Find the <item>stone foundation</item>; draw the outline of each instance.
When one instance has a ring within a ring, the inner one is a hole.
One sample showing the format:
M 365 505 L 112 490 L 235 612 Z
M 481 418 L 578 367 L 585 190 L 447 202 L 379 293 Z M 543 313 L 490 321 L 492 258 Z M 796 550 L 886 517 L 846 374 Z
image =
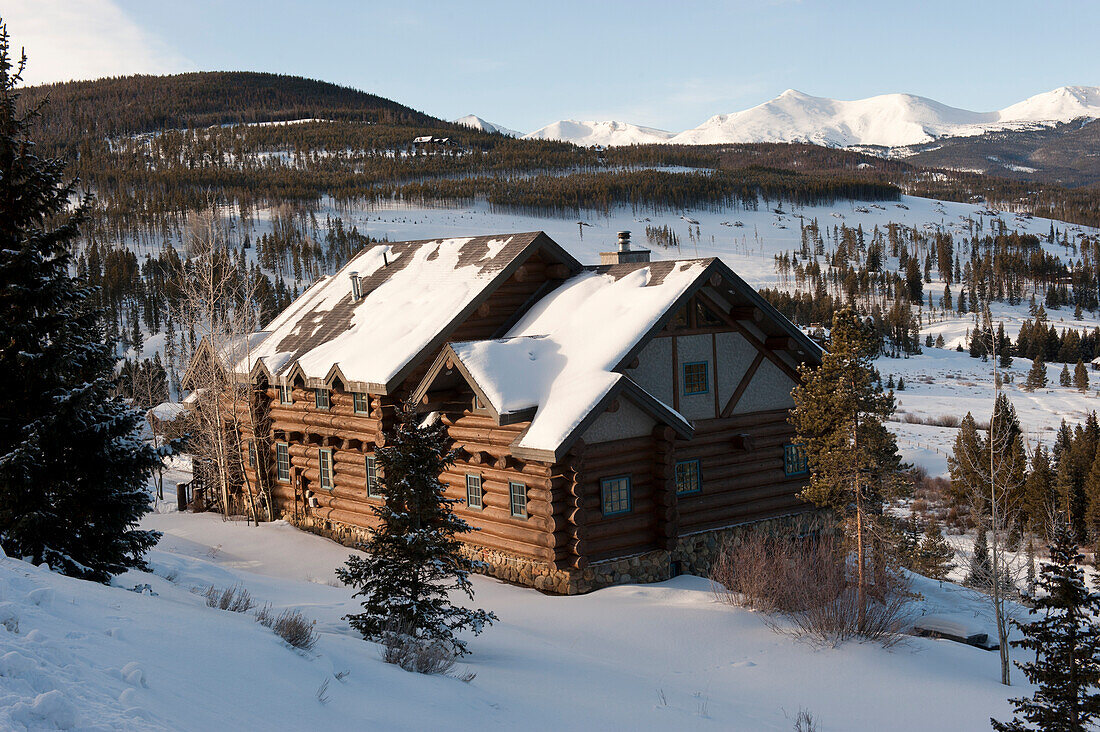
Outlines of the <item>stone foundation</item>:
M 556 594 L 568 595 L 581 594 L 616 584 L 660 582 L 680 574 L 707 575 L 720 547 L 727 540 L 749 531 L 762 531 L 768 533 L 792 532 L 797 535 L 811 534 L 827 529 L 829 523 L 824 512 L 810 511 L 681 536 L 674 550 L 655 550 L 617 559 L 595 562 L 583 569 L 558 569 L 552 565 L 472 545 L 465 545 L 462 550 L 466 556 L 480 564 L 481 573 L 509 582 Z M 351 547 L 368 540 L 368 530 L 310 516 L 283 515 L 283 518 L 301 528 Z

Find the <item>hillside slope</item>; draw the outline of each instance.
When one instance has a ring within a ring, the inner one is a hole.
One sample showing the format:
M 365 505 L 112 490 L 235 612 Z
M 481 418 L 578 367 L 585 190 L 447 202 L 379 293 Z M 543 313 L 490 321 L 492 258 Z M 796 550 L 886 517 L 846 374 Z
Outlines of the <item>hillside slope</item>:
M 74 145 L 83 137 L 108 137 L 168 129 L 303 119 L 353 120 L 377 123 L 450 125 L 445 122 L 379 96 L 351 88 L 301 77 L 255 72 L 199 72 L 165 76 L 140 75 L 27 87 L 21 101 L 29 106 L 48 96 L 50 100 L 34 133 L 44 142 Z

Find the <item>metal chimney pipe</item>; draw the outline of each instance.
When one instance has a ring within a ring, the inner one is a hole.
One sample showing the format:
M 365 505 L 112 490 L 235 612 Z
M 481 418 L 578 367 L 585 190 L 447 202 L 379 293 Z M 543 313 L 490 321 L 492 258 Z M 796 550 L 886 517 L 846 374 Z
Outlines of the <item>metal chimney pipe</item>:
M 619 252 L 630 252 L 630 231 L 624 231 L 618 231 L 618 248 Z

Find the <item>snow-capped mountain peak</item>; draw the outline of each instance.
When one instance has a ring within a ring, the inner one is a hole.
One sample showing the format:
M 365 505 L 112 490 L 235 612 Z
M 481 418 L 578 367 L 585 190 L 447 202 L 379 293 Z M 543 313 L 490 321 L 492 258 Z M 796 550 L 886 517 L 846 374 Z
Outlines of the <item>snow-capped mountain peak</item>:
M 525 139 L 548 139 L 568 141 L 581 146 L 610 146 L 663 143 L 673 137 L 674 133 L 619 121 L 588 121 L 562 120 L 545 126 L 524 136 Z
M 453 120 L 453 123 L 490 133 L 499 133 L 506 136 L 515 137 L 521 137 L 522 133 L 488 121 L 475 115 L 472 114 Z
M 768 101 L 743 111 L 713 116 L 697 127 L 677 134 L 618 121 L 582 122 L 564 119 L 524 136 L 530 138 L 567 140 L 579 145 L 618 145 L 666 143 L 687 145 L 770 142 L 805 142 L 834 147 L 863 146 L 900 147 L 929 142 L 937 138 L 980 135 L 988 131 L 1030 129 L 1084 118 L 1100 118 L 1100 87 L 1066 86 L 1034 96 L 998 111 L 980 112 L 950 106 L 931 99 L 907 93 L 891 93 L 850 101 L 815 96 L 790 88 Z

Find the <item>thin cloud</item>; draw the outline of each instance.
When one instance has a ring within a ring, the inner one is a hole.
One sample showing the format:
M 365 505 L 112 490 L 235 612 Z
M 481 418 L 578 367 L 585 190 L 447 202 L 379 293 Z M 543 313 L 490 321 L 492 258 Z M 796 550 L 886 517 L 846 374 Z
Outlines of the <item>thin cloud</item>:
M 142 29 L 111 0 L 18 0 L 11 6 L 4 8 L 3 19 L 7 24 L 15 56 L 23 47 L 28 55 L 28 65 L 23 83 L 33 84 L 139 73 L 163 74 L 193 69 L 194 64 L 162 41 Z

